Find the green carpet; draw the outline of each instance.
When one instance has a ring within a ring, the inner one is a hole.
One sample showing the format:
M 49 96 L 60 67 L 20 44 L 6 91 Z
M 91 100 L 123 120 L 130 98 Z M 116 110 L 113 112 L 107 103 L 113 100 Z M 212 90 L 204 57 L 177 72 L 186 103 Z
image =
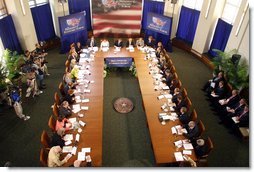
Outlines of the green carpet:
M 188 54 L 181 50 L 174 47 L 173 53 L 171 53 L 173 64 L 175 65 L 177 73 L 183 85 L 186 89 L 195 109 L 196 109 L 198 115 L 198 119 L 201 119 L 205 126 L 206 130 L 204 134 L 205 137 L 208 136 L 213 140 L 214 148 L 208 158 L 208 165 L 212 167 L 248 167 L 250 162 L 249 155 L 249 141 L 244 141 L 240 138 L 234 135 L 229 134 L 227 128 L 222 125 L 218 125 L 219 117 L 214 114 L 209 105 L 210 102 L 205 98 L 207 98 L 204 93 L 201 89 L 206 82 L 212 77 L 212 71 L 208 69 L 205 65 L 194 57 Z
M 146 124 L 146 116 L 144 111 L 142 107 L 142 99 L 139 88 L 138 80 L 127 71 L 124 71 L 120 69 L 120 71 L 112 72 L 104 79 L 104 93 L 103 136 L 103 166 L 108 167 L 122 167 L 133 166 L 131 167 L 140 166 L 154 166 L 154 161 L 150 138 L 149 131 Z M 133 101 L 134 109 L 130 113 L 126 114 L 121 114 L 115 111 L 113 107 L 113 103 L 115 99 L 121 97 L 126 97 Z

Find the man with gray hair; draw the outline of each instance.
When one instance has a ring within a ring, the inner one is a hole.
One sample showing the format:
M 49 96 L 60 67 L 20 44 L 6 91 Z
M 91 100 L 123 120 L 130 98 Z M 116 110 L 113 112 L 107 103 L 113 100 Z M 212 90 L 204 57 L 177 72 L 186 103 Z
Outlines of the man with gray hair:
M 184 136 L 191 140 L 192 140 L 197 137 L 199 136 L 199 129 L 195 122 L 194 121 L 190 121 L 188 124 L 187 128 L 186 126 L 187 133 L 184 133 Z

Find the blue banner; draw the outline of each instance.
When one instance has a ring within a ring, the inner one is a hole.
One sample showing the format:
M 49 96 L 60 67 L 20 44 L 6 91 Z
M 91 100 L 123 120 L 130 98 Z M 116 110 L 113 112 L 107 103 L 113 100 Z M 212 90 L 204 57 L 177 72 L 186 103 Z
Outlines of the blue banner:
M 146 28 L 150 30 L 158 32 L 165 35 L 170 35 L 169 30 L 170 32 L 171 28 L 172 18 L 161 15 L 160 15 L 153 13 L 148 13 L 147 18 L 147 24 Z
M 62 17 L 59 17 L 59 21 L 60 27 L 61 36 L 70 34 L 85 30 L 86 30 L 85 12 L 79 12 L 81 13 L 77 13 L 70 15 Z
M 130 57 L 107 57 L 109 58 L 105 58 L 105 62 L 108 68 L 109 67 L 130 67 L 132 64 L 133 59 Z

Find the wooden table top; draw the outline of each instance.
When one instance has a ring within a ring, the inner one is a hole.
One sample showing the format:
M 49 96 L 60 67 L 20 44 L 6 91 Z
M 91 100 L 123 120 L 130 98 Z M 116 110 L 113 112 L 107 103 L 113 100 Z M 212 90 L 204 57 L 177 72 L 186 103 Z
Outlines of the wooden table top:
M 171 127 L 181 124 L 179 120 L 166 122 L 166 126 L 161 124 L 158 118 L 158 113 L 162 112 L 161 105 L 167 100 L 165 99 L 158 100 L 157 97 L 160 93 L 159 91 L 155 91 L 152 77 L 149 73 L 148 62 L 144 60 L 145 54 L 135 48 L 135 52 L 130 52 L 123 47 L 120 52 L 114 53 L 114 48 L 110 48 L 108 52 L 99 51 L 95 53 L 94 61 L 90 63 L 90 67 L 91 75 L 87 76 L 86 79 L 95 81 L 94 83 L 90 84 L 88 88 L 92 91 L 84 95 L 85 98 L 89 98 L 91 102 L 85 103 L 90 108 L 86 111 L 82 110 L 78 113 L 83 113 L 85 117 L 79 118 L 77 114 L 73 114 L 72 117 L 76 117 L 86 123 L 86 125 L 80 135 L 80 139 L 76 155 L 71 157 L 67 163 L 63 166 L 70 166 L 77 158 L 77 153 L 81 151 L 81 148 L 91 147 L 91 153 L 87 154 L 91 156 L 93 166 L 102 166 L 102 144 L 103 122 L 103 82 L 104 58 L 111 57 L 133 57 L 136 65 L 139 83 L 148 125 L 155 158 L 157 166 L 176 162 L 174 155 L 174 152 L 178 151 L 182 151 L 183 148 L 177 149 L 173 142 L 186 138 L 180 135 L 173 135 L 171 132 Z M 197 160 L 194 152 L 192 149 L 192 155 L 190 156 L 193 160 Z M 69 131 L 74 134 L 74 140 L 77 131 Z

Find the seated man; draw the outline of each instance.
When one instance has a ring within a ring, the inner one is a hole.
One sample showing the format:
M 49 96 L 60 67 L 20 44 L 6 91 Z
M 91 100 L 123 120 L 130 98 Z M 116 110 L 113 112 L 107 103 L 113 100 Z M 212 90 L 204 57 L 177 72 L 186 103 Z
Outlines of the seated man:
M 179 88 L 176 88 L 175 87 L 174 92 L 172 96 L 172 103 L 178 104 L 178 100 L 176 99 L 180 96 L 182 96 L 182 95 Z
M 94 36 L 91 37 L 91 38 L 87 40 L 86 46 L 89 47 L 97 47 L 97 44 L 94 38 Z
M 182 97 L 183 96 L 179 96 L 178 95 L 177 100 L 176 106 L 173 106 L 174 109 L 176 113 L 180 113 L 180 111 L 182 107 L 186 107 L 186 104 Z
M 224 75 L 224 71 L 223 73 L 222 71 L 218 73 L 217 76 L 214 74 L 213 73 L 213 78 L 208 81 L 204 86 L 202 90 L 208 92 L 208 94 L 212 92 L 216 87 L 218 87 L 220 81 L 225 81 Z
M 65 162 L 66 164 L 67 160 L 65 157 L 61 162 L 60 158 L 62 150 L 63 149 L 59 146 L 55 146 L 51 148 L 48 155 L 48 167 L 61 167 Z
M 220 81 L 219 84 L 219 86 L 215 88 L 215 90 L 211 92 L 211 93 L 210 97 L 213 102 L 215 102 L 221 99 L 224 99 L 226 94 L 226 89 L 224 85 L 224 81 Z
M 192 141 L 194 141 L 192 140 L 199 136 L 199 129 L 197 125 L 194 121 L 190 121 L 187 126 L 186 128 L 187 132 L 188 133 L 183 133 L 183 135 Z
M 59 108 L 59 115 L 64 117 L 67 118 L 71 116 L 72 112 L 70 107 L 68 101 L 63 101 L 60 107 Z
M 78 55 L 80 55 L 82 51 L 82 46 L 80 42 L 77 42 L 76 46 L 75 47 L 75 51 L 76 51 Z
M 249 107 L 246 105 L 244 108 L 244 110 L 234 118 L 233 116 L 232 119 L 237 126 L 242 127 L 249 127 Z
M 132 38 L 128 38 L 127 42 L 126 43 L 126 47 L 130 47 L 130 46 L 134 47 L 134 45 L 135 47 L 134 42 Z
M 123 43 L 121 38 L 120 38 L 116 40 L 114 44 L 115 49 L 117 47 L 122 48 L 123 47 Z
M 145 44 L 147 44 L 145 45 L 150 47 L 155 48 L 155 42 L 152 36 L 149 36 L 148 39 Z
M 173 79 L 173 75 L 171 74 L 169 69 L 168 68 L 165 72 L 165 76 L 164 76 L 166 80 L 162 82 L 164 83 L 168 86 L 170 87 L 171 83 L 171 82 Z
M 182 107 L 180 110 L 180 114 L 179 112 L 178 117 L 180 121 L 184 126 L 188 124 L 190 120 L 189 115 L 187 113 L 187 108 L 186 107 Z
M 215 102 L 215 107 L 220 110 L 221 109 L 222 109 L 227 106 L 227 107 L 231 107 L 237 103 L 238 101 L 239 103 L 240 97 L 237 90 L 232 90 L 231 94 L 232 95 L 227 98 L 223 99 L 222 99 L 217 102 Z
M 204 139 L 197 139 L 195 143 L 194 141 L 193 147 L 194 145 L 194 150 L 196 154 L 196 156 L 200 158 L 201 157 L 205 155 L 206 155 L 208 150 L 207 145 Z
M 61 128 L 59 129 L 55 132 L 53 134 L 51 138 L 51 147 L 56 146 L 60 146 L 62 148 L 64 145 L 65 147 L 65 141 L 62 139 L 65 134 L 65 129 Z
M 144 47 L 144 41 L 142 37 L 141 37 L 136 41 L 136 45 L 138 49 L 139 48 Z
M 63 99 L 66 101 L 68 101 L 69 104 L 72 104 L 74 102 L 74 98 L 75 94 L 74 96 L 74 90 L 73 89 L 74 85 L 71 81 L 70 83 L 67 83 L 64 88 L 64 91 L 65 95 Z

